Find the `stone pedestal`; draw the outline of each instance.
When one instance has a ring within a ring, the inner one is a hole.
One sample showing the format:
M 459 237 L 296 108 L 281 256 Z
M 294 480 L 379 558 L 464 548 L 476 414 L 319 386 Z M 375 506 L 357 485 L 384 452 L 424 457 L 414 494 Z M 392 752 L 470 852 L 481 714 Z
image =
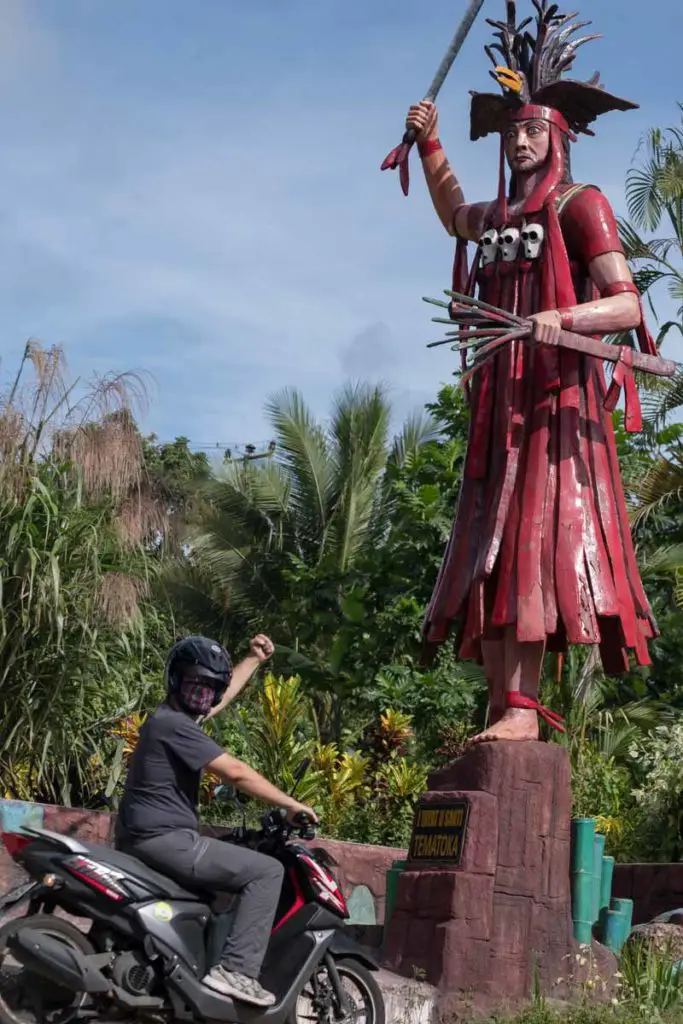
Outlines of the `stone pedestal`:
M 385 953 L 387 966 L 407 977 L 418 975 L 445 992 L 476 992 L 478 996 L 513 1001 L 529 996 L 536 969 L 546 992 L 573 970 L 569 961 L 577 950 L 572 937 L 570 890 L 570 828 L 571 806 L 570 765 L 566 752 L 558 745 L 535 742 L 493 742 L 477 746 L 429 779 L 430 791 L 422 798 L 425 804 L 468 798 L 469 814 L 459 865 L 409 861 L 399 880 L 396 909 L 391 921 Z

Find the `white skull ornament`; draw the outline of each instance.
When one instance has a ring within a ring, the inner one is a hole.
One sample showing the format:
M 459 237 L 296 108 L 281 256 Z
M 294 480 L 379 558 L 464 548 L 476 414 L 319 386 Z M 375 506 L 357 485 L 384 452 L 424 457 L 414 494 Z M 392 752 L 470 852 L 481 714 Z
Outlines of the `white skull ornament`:
M 497 256 L 498 233 L 493 227 L 484 233 L 480 239 L 479 243 L 481 250 L 481 266 L 486 267 L 495 261 Z
M 530 260 L 534 260 L 538 258 L 544 239 L 545 232 L 543 226 L 537 223 L 530 223 L 523 226 L 521 237 L 525 259 Z
M 498 240 L 498 244 L 500 248 L 502 260 L 505 262 L 511 262 L 516 261 L 520 245 L 520 232 L 518 228 L 514 227 L 505 227 L 501 233 Z

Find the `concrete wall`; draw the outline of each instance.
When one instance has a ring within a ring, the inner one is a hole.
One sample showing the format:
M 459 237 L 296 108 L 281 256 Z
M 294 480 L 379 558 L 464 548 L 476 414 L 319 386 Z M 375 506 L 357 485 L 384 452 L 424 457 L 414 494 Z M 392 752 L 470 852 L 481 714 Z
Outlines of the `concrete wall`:
M 380 925 L 384 919 L 385 895 L 385 876 L 393 860 L 405 858 L 406 851 L 397 849 L 320 839 L 312 843 L 312 847 L 322 847 L 337 861 L 338 867 L 333 870 L 348 900 L 357 886 L 364 886 L 373 894 L 375 922 Z M 113 841 L 114 816 L 99 812 L 67 809 L 61 807 L 0 800 L 0 824 L 3 830 L 10 831 L 23 823 L 77 837 L 90 842 L 107 845 Z M 16 867 L 2 845 L 0 845 L 0 893 L 19 882 L 23 876 L 22 870 Z M 221 831 L 207 828 L 207 833 Z
M 683 863 L 619 865 L 615 866 L 613 896 L 634 899 L 634 923 L 643 923 L 668 910 L 683 907 Z M 317 840 L 313 845 L 323 847 L 338 863 L 335 873 L 348 900 L 357 886 L 365 886 L 372 894 L 377 925 L 384 922 L 386 872 L 393 860 L 406 858 L 406 850 L 327 840 Z M 0 800 L 0 826 L 8 830 L 21 825 L 22 821 L 57 832 L 74 835 L 85 840 L 106 845 L 112 841 L 114 818 L 110 815 L 97 812 Z M 14 863 L 0 844 L 0 893 L 22 880 L 23 873 Z
M 646 923 L 666 911 L 683 907 L 683 863 L 645 863 L 641 864 L 615 864 L 613 884 L 613 896 L 620 898 L 627 898 L 634 900 L 634 924 Z

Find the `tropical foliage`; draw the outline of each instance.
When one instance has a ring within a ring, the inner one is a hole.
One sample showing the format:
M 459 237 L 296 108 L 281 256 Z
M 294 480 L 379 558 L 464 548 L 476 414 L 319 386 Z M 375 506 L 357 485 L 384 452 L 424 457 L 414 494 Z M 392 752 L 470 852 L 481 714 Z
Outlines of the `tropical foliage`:
M 635 279 L 642 294 L 650 300 L 651 311 L 655 313 L 653 293 L 657 285 L 665 285 L 669 295 L 678 305 L 675 317 L 661 325 L 657 340 L 659 345 L 671 330 L 683 332 L 683 116 L 680 125 L 663 129 L 651 128 L 641 141 L 637 155 L 640 159 L 628 172 L 626 180 L 626 194 L 629 219 L 620 222 L 622 240 L 628 257 L 635 265 Z M 661 232 L 667 233 L 658 237 L 645 238 L 641 232 Z M 683 115 L 683 104 L 678 107 Z
M 0 767 L 4 791 L 14 796 L 37 795 L 67 803 L 92 799 L 93 766 L 109 759 L 108 733 L 116 720 L 139 705 L 150 673 L 159 671 L 152 649 L 147 646 L 148 631 L 164 633 L 161 610 L 147 601 L 156 568 L 148 540 L 159 523 L 156 506 L 146 492 L 140 440 L 133 418 L 135 404 L 142 396 L 140 379 L 129 376 L 106 377 L 85 386 L 64 381 L 62 352 L 28 343 L 10 392 L 0 405 L 0 577 L 2 582 L 0 609 Z
M 636 162 L 626 177 L 626 196 L 630 219 L 620 222 L 621 237 L 634 269 L 634 277 L 655 316 L 655 297 L 664 293 L 674 305 L 674 314 L 658 325 L 657 343 L 661 345 L 670 333 L 683 335 L 683 117 L 680 125 L 666 129 L 652 128 L 641 141 Z M 644 462 L 632 477 L 633 520 L 636 526 L 645 526 L 652 517 L 658 519 L 659 532 L 668 525 L 669 545 L 657 545 L 644 562 L 649 573 L 671 570 L 678 573 L 683 561 L 678 513 L 683 492 L 683 453 L 680 424 L 667 422 L 670 415 L 683 406 L 683 374 L 679 371 L 673 379 L 657 386 L 644 397 L 648 418 L 643 443 Z M 674 592 L 679 605 L 683 600 L 683 592 L 679 585 Z
M 341 741 L 341 704 L 367 681 L 368 665 L 378 664 L 377 634 L 369 632 L 374 596 L 368 585 L 368 565 L 390 539 L 396 500 L 391 487 L 392 475 L 414 460 L 422 445 L 435 435 L 434 423 L 426 416 L 409 420 L 393 443 L 389 436 L 390 406 L 381 388 L 347 388 L 336 398 L 328 426 L 316 422 L 298 391 L 286 391 L 272 398 L 267 407 L 276 444 L 274 456 L 266 461 L 229 464 L 216 473 L 205 492 L 214 513 L 188 532 L 190 555 L 184 554 L 167 583 L 185 623 L 210 631 L 228 643 L 257 627 L 274 633 L 291 669 L 301 673 L 312 696 L 319 732 L 324 739 Z

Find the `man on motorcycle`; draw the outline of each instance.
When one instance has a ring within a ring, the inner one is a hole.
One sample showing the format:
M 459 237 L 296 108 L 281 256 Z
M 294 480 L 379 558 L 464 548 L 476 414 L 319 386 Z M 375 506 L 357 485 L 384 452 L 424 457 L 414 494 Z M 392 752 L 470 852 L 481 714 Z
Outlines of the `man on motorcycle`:
M 285 808 L 291 820 L 303 813 L 316 823 L 316 812 L 280 791 L 252 768 L 228 754 L 201 729 L 199 722 L 224 707 L 246 683 L 260 661 L 268 659 L 274 647 L 267 637 L 260 636 L 251 641 L 251 658 L 237 666 L 234 675 L 230 657 L 222 645 L 199 635 L 180 640 L 170 651 L 164 672 L 168 698 L 144 723 L 131 763 L 117 821 L 116 846 L 188 888 L 239 894 L 234 922 L 219 964 L 208 972 L 203 982 L 220 993 L 259 1006 L 271 1006 L 276 998 L 256 981 L 263 961 L 281 889 L 283 870 L 281 863 L 263 854 L 199 835 L 197 811 L 200 779 L 206 769 L 248 795 Z

